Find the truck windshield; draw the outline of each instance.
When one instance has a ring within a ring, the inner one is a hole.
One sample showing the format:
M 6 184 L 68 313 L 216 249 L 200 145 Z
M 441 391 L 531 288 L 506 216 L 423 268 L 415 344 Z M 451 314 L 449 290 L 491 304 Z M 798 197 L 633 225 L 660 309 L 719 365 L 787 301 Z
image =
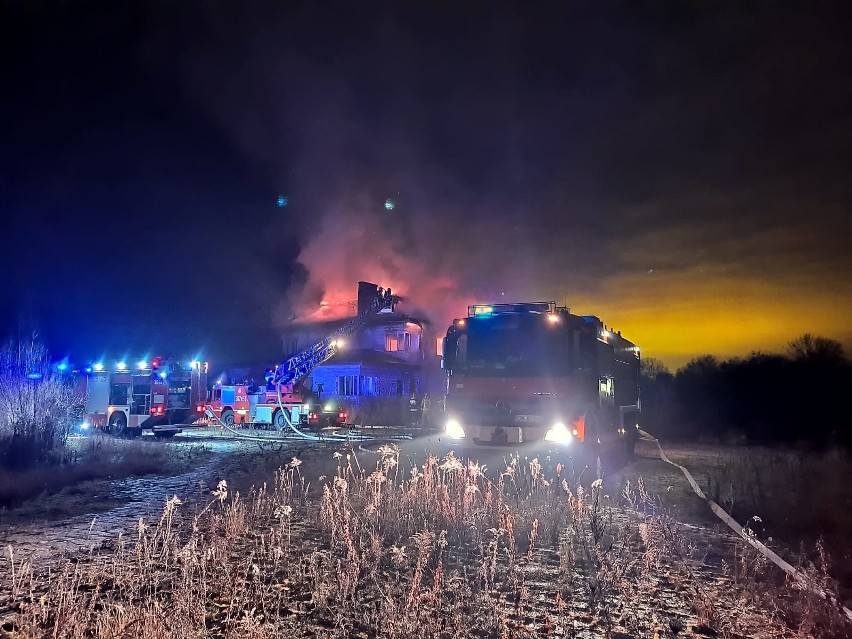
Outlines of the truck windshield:
M 466 333 L 459 336 L 456 343 L 453 373 L 468 376 L 516 376 L 525 377 L 566 375 L 571 372 L 569 332 L 563 324 L 550 324 L 541 314 L 516 315 L 468 318 Z

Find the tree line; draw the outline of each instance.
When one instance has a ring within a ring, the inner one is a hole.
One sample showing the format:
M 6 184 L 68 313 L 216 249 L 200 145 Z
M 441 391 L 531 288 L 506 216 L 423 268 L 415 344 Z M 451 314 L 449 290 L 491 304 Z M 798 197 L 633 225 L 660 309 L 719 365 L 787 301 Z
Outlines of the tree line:
M 641 370 L 642 420 L 647 430 L 657 436 L 672 439 L 691 439 L 747 440 L 751 442 L 805 442 L 820 446 L 838 444 L 852 447 L 852 407 L 847 407 L 847 398 L 852 391 L 852 365 L 839 342 L 823 337 L 805 334 L 789 343 L 784 354 L 753 353 L 747 357 L 720 360 L 710 355 L 696 357 L 673 374 L 658 359 L 643 360 Z

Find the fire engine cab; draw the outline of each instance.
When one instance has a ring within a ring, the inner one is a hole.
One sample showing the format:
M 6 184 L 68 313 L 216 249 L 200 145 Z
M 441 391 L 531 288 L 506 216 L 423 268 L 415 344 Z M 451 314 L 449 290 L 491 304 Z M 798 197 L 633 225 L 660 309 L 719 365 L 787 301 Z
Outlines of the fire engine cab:
M 156 357 L 152 360 L 143 359 L 131 364 L 123 360 L 110 364 L 95 362 L 78 373 L 78 392 L 84 403 L 81 430 L 96 429 L 122 437 L 135 437 L 148 430 L 161 437 L 170 437 L 181 431 L 180 425 L 188 424 L 203 416 L 206 391 L 207 362 L 194 361 L 188 364 Z
M 631 455 L 637 439 L 641 407 L 639 389 L 640 352 L 637 346 L 606 326 L 595 316 L 579 316 L 552 302 L 482 304 L 469 307 L 467 316 L 456 319 L 448 329 L 443 345 L 443 367 L 447 371 L 446 422 L 445 431 L 449 437 L 483 443 L 513 444 L 543 440 L 564 445 L 575 441 L 604 446 L 622 445 Z

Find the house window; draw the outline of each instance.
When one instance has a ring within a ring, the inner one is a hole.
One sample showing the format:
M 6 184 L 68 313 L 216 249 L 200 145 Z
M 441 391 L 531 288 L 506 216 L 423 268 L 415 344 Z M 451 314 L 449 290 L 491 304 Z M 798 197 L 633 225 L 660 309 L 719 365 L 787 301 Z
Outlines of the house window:
M 379 395 L 379 381 L 377 377 L 361 376 L 359 382 L 360 395 L 365 396 L 375 396 Z
M 387 352 L 411 351 L 411 334 L 407 332 L 400 332 L 402 333 L 386 334 L 385 347 Z
M 337 396 L 355 396 L 359 394 L 359 376 L 349 375 L 347 376 L 339 376 L 337 382 Z

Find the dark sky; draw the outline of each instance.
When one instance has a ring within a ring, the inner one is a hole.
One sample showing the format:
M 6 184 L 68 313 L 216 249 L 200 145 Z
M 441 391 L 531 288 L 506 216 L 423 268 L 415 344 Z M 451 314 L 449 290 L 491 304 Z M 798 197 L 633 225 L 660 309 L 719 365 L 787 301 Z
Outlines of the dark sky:
M 852 348 L 852 290 L 850 160 L 852 153 L 852 60 L 846 3 L 739 2 L 555 3 L 533 10 L 524 3 L 288 3 L 162 2 L 158 3 L 4 2 L 2 6 L 2 233 L 8 274 L 1 303 L 3 325 L 12 327 L 19 317 L 35 319 L 56 354 L 135 354 L 153 350 L 231 360 L 275 357 L 277 326 L 328 301 L 350 298 L 360 277 L 391 284 L 440 325 L 471 301 L 554 299 L 601 318 L 672 366 L 705 352 L 726 356 L 778 349 L 805 330 L 831 336 Z

